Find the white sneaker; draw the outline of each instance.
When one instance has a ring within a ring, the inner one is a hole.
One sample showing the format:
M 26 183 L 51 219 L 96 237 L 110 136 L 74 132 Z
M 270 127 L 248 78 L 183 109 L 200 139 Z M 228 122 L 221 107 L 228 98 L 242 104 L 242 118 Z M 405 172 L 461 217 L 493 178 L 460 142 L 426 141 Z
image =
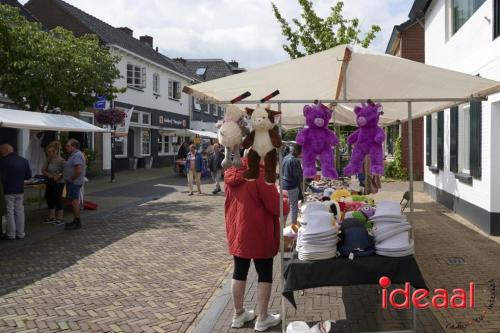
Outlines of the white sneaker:
M 256 320 L 254 330 L 257 331 L 262 332 L 267 330 L 272 327 L 279 325 L 281 323 L 281 319 L 280 314 L 269 314 L 265 320 Z
M 232 328 L 240 328 L 244 326 L 247 322 L 254 320 L 256 316 L 254 312 L 254 310 L 245 310 L 244 312 L 239 315 L 234 314 L 232 322 Z

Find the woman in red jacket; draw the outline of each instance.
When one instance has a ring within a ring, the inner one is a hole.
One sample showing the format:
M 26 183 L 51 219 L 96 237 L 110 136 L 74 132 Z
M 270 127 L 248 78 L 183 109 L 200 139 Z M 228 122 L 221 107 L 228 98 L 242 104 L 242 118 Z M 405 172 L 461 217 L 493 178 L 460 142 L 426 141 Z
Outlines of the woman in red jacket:
M 247 274 L 252 259 L 258 275 L 257 302 L 258 311 L 255 326 L 255 331 L 264 331 L 279 324 L 281 320 L 280 315 L 268 314 L 268 305 L 271 293 L 273 269 L 273 257 L 278 253 L 280 238 L 280 226 L 279 217 L 280 211 L 279 194 L 275 185 L 267 185 L 263 179 L 265 169 L 261 168 L 260 177 L 255 181 L 247 181 L 242 177 L 246 169 L 247 160 L 243 159 L 243 166 L 239 168 L 231 168 L 225 171 L 225 192 L 226 196 L 225 209 L 225 222 L 229 251 L 234 257 L 234 270 L 232 284 L 232 291 L 235 313 L 232 323 L 232 327 L 237 328 L 243 327 L 245 323 L 254 319 L 256 315 L 253 310 L 245 311 L 243 304 Z M 284 208 L 284 215 L 288 214 L 289 207 L 285 201 Z

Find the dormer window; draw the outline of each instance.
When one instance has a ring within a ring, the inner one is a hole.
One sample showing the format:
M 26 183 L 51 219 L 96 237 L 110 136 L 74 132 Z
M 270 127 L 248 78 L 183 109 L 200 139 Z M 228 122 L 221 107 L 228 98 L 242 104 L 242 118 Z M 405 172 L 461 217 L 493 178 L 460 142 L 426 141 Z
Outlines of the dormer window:
M 200 76 L 204 76 L 206 72 L 207 68 L 208 67 L 199 67 L 198 69 L 197 67 L 196 74 L 196 75 Z

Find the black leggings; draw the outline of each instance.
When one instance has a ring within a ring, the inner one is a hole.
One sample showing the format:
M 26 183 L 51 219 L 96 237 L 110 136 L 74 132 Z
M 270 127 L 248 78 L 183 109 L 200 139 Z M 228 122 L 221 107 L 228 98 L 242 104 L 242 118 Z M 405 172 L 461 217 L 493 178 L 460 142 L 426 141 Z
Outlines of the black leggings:
M 62 193 L 64 188 L 64 184 L 62 183 L 54 183 L 52 184 L 47 184 L 46 187 L 46 197 L 48 209 L 62 210 L 63 208 Z
M 257 272 L 258 276 L 258 282 L 272 283 L 273 269 L 273 258 L 265 259 L 247 259 L 234 256 L 234 265 L 233 280 L 246 281 L 250 265 L 251 260 L 253 260 L 255 268 Z

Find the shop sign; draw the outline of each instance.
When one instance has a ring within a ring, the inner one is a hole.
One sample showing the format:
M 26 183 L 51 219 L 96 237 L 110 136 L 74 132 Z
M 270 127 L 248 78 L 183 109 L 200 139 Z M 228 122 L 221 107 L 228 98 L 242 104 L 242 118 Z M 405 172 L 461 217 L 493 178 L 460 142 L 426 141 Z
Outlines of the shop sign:
M 185 119 L 179 120 L 181 119 L 175 119 L 171 117 L 164 115 L 160 115 L 159 118 L 159 125 L 162 126 L 174 128 L 187 128 L 187 120 Z
M 125 109 L 122 111 L 126 112 L 126 116 L 122 124 L 118 125 L 115 131 L 115 136 L 118 137 L 126 137 L 128 134 L 130 123 L 131 118 L 133 113 L 134 107 L 133 107 L 129 109 Z
M 102 96 L 99 96 L 97 99 L 97 100 L 94 105 L 94 108 L 97 109 L 104 110 L 106 107 L 106 98 Z

